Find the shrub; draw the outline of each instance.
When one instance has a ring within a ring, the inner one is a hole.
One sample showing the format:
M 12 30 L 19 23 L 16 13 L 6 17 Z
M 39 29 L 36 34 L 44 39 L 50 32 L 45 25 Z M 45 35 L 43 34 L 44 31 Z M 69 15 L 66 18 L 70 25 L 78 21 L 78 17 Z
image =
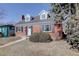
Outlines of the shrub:
M 35 42 L 48 42 L 52 41 L 51 36 L 49 34 L 45 33 L 35 33 L 30 36 L 30 41 Z
M 79 52 L 79 35 L 75 35 L 77 36 L 74 36 L 71 38 L 69 44 L 72 46 L 69 48 L 77 49 Z

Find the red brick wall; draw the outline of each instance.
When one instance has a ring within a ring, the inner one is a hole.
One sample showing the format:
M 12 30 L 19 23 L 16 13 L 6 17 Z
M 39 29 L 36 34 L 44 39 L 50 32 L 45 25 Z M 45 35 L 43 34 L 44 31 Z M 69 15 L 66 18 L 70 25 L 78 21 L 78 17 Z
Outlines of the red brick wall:
M 57 40 L 57 39 L 62 37 L 63 36 L 59 36 L 57 35 L 59 31 L 62 32 L 62 26 L 58 28 L 57 26 L 54 26 L 54 30 L 53 28 L 52 32 L 48 32 L 46 33 L 50 34 L 53 39 L 53 40 Z M 41 26 L 38 24 L 34 24 L 36 25 L 33 25 L 32 29 L 32 33 L 36 33 L 39 32 L 37 33 L 41 32 Z M 16 32 L 16 36 L 21 36 L 19 37 L 23 36 L 26 36 L 25 27 L 23 31 L 24 32 Z
M 16 32 L 16 36 L 25 36 L 26 35 L 25 28 L 24 26 L 23 31 L 24 32 L 18 31 Z
M 33 24 L 33 33 L 40 32 L 41 30 L 41 28 L 39 24 L 35 24 L 34 26 Z
M 24 36 L 25 36 L 25 33 L 23 32 L 16 32 L 16 36 L 21 36 L 19 37 Z

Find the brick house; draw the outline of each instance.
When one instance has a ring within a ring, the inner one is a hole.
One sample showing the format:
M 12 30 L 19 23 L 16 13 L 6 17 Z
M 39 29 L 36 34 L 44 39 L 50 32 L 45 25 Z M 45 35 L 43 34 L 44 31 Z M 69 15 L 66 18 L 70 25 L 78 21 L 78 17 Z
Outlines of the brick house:
M 62 29 L 61 27 L 60 29 L 61 25 L 57 28 L 56 29 L 57 25 L 54 23 L 56 23 L 55 19 L 54 14 L 49 12 L 45 10 L 42 10 L 39 14 L 38 16 L 33 17 L 29 15 L 24 16 L 26 15 L 22 15 L 21 19 L 22 20 L 15 25 L 16 31 L 16 35 L 19 36 L 29 36 L 33 33 L 38 32 L 46 32 L 50 34 L 52 38 L 55 34 L 56 35 L 59 33 L 56 32 L 58 28 L 61 32 L 62 32 L 61 28 Z

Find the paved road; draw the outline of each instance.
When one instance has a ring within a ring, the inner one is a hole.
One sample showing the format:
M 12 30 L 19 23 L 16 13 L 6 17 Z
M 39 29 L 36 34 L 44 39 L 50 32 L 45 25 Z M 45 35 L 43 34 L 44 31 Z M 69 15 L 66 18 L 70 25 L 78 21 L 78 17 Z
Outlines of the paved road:
M 27 40 L 25 40 L 23 41 L 12 45 L 4 48 L 0 48 L 0 55 L 14 56 L 33 56 L 31 55 L 36 56 L 64 56 L 75 55 L 79 55 L 79 53 L 69 49 L 69 45 L 64 41 L 63 40 L 59 41 L 55 41 L 48 43 L 37 43 L 29 42 L 28 38 Z

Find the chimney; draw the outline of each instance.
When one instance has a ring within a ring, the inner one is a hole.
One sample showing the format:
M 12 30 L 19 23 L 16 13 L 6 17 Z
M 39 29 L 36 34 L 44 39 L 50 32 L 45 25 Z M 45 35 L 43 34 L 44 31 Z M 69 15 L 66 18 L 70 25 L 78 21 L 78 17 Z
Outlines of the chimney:
M 22 15 L 22 21 L 25 21 L 25 17 L 26 16 Z

